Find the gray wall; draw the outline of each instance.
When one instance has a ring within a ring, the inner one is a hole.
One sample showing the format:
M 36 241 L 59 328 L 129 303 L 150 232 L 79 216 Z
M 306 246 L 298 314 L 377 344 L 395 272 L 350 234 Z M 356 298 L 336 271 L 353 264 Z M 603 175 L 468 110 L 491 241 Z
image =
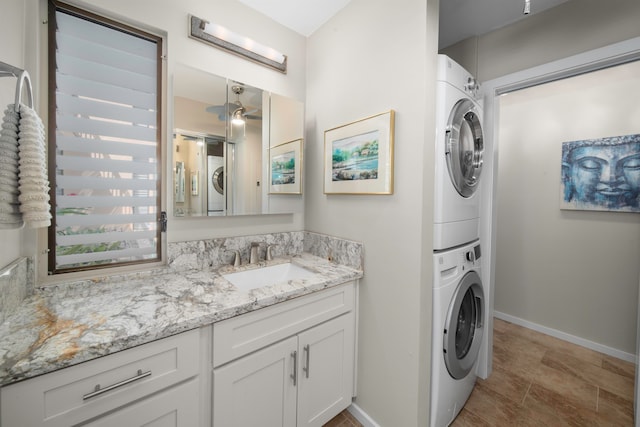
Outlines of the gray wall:
M 512 115 L 509 119 L 499 116 L 500 131 L 514 127 L 518 129 L 508 137 L 503 132 L 499 141 L 499 158 L 495 287 L 495 310 L 540 325 L 629 354 L 634 354 L 637 282 L 640 254 L 640 217 L 636 214 L 617 214 L 559 211 L 559 175 L 558 138 L 594 138 L 629 133 L 640 133 L 640 120 L 626 109 L 617 110 L 618 101 L 607 97 L 575 98 L 564 106 L 566 111 L 577 111 L 576 106 L 585 107 L 590 111 L 604 109 L 619 115 L 624 123 L 578 116 L 559 124 L 549 108 L 560 102 L 560 97 L 586 93 L 580 87 L 576 92 L 570 83 L 561 83 L 552 94 L 543 95 L 537 102 L 549 102 L 535 108 L 526 116 Z M 486 35 L 461 42 L 443 51 L 472 71 L 484 82 L 519 71 L 635 37 L 640 36 L 640 3 L 635 0 L 572 0 L 557 7 Z M 627 81 L 619 96 L 638 98 L 638 82 Z M 564 133 L 572 124 L 579 128 L 579 136 Z
M 640 36 L 640 2 L 636 0 L 571 0 L 552 9 L 533 15 L 512 25 L 476 38 L 467 39 L 442 51 L 460 63 L 477 77 L 481 82 L 486 81 L 535 66 L 635 37 Z
M 496 260 L 495 283 L 495 310 L 633 355 L 635 351 L 638 280 L 640 269 L 640 215 L 636 213 L 559 210 L 561 142 L 640 133 L 640 105 L 637 101 L 640 87 L 640 62 L 623 65 L 502 95 L 500 99 L 500 109 Z M 636 92 L 637 96 L 628 96 L 630 90 Z
M 307 230 L 339 236 L 363 242 L 365 250 L 365 275 L 361 282 L 360 292 L 358 394 L 356 403 L 382 426 L 408 426 L 427 425 L 428 419 L 431 318 L 433 164 L 435 69 L 438 17 L 437 1 L 407 0 L 399 4 L 385 0 L 352 0 L 349 5 L 309 38 L 307 72 L 307 115 L 305 165 L 306 190 L 305 225 Z M 323 195 L 323 179 L 324 131 L 390 109 L 396 110 L 395 145 L 395 191 L 393 195 Z

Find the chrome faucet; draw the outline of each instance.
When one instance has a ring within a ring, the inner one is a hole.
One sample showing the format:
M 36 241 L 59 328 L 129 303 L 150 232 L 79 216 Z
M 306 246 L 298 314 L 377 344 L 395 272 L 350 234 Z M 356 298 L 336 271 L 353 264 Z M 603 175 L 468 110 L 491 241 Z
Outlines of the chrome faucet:
M 266 261 L 270 261 L 273 259 L 273 255 L 272 251 L 275 246 L 278 246 L 274 244 L 272 244 L 267 246 L 265 258 Z
M 235 267 L 237 267 L 241 265 L 241 258 L 240 251 L 238 250 L 230 250 L 229 252 L 233 253 L 234 254 L 233 265 Z
M 249 261 L 251 264 L 259 262 L 259 249 L 260 243 L 256 242 L 252 242 L 250 248 L 250 261 Z

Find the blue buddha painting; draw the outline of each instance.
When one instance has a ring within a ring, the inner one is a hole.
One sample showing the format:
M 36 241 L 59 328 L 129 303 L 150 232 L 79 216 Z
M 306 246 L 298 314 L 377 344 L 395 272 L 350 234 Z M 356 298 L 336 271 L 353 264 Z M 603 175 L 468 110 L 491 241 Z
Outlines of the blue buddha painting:
M 562 143 L 561 204 L 561 209 L 596 210 L 635 212 L 640 212 L 640 134 L 588 140 L 571 141 Z

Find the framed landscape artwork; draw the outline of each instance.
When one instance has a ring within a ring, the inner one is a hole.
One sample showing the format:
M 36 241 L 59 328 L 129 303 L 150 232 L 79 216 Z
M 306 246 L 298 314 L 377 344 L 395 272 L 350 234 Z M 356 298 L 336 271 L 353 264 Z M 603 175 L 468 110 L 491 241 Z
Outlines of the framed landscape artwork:
M 270 148 L 269 175 L 269 194 L 302 194 L 302 139 L 287 142 Z
M 587 140 L 570 141 L 562 143 L 561 184 L 561 209 L 610 211 L 623 212 L 640 212 L 640 134 L 628 135 Z
M 363 119 L 325 131 L 325 138 L 324 194 L 393 194 L 393 164 L 394 126 L 395 112 L 392 110 Z

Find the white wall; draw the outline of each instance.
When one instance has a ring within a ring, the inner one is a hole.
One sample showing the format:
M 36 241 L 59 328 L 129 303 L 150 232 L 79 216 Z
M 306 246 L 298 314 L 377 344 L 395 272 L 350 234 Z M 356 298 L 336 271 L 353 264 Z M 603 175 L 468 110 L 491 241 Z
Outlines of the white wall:
M 168 0 L 87 0 L 70 0 L 81 4 L 90 5 L 100 11 L 118 15 L 124 19 L 133 20 L 167 32 L 169 38 L 168 55 L 169 65 L 181 63 L 225 77 L 229 77 L 246 84 L 294 98 L 303 100 L 305 88 L 305 46 L 306 38 L 276 23 L 269 18 L 235 0 L 183 0 L 179 2 Z M 284 74 L 278 72 L 192 39 L 188 38 L 188 13 L 225 26 L 233 31 L 272 47 L 288 55 L 288 72 Z
M 306 38 L 286 28 L 235 0 L 184 0 L 179 2 L 171 0 L 94 0 L 71 2 L 119 18 L 126 22 L 133 21 L 167 33 L 167 69 L 171 77 L 175 63 L 182 63 L 296 99 L 304 103 L 305 93 Z M 0 16 L 0 36 L 4 41 L 0 50 L 0 60 L 27 69 L 34 79 L 35 92 L 40 114 L 46 120 L 46 94 L 37 89 L 46 87 L 46 26 L 41 24 L 46 17 L 46 1 L 2 0 L 2 12 Z M 188 13 L 222 24 L 235 31 L 271 46 L 288 55 L 288 74 L 282 74 L 188 38 Z M 221 218 L 174 219 L 170 214 L 168 240 L 173 241 L 303 229 L 304 219 L 302 212 L 291 215 Z M 36 232 L 32 230 L 12 231 L 0 230 L 0 239 L 4 242 L 0 257 L 0 266 L 4 266 L 20 256 L 33 255 L 37 252 Z M 14 82 L 6 82 L 4 77 L 0 82 L 0 103 L 9 103 L 13 98 Z M 171 130 L 168 124 L 165 145 L 171 147 Z M 171 118 L 173 106 L 169 102 L 166 108 L 167 118 Z M 170 174 L 170 164 L 167 164 L 166 173 Z
M 0 61 L 21 68 L 25 68 L 24 45 L 25 41 L 24 26 L 25 5 L 23 0 L 3 0 L 1 7 L 0 20 L 0 40 L 4 40 L 0 46 Z M 18 230 L 0 230 L 0 239 L 2 246 L 0 253 L 0 267 L 3 267 L 25 253 L 26 249 L 23 243 L 25 236 L 31 236 L 34 232 L 24 229 Z M 15 96 L 15 90 L 17 79 L 10 77 L 0 78 L 0 114 L 4 116 L 4 111 L 7 105 L 14 102 Z
M 170 76 L 176 63 L 182 63 L 218 75 L 231 78 L 241 82 L 302 101 L 305 99 L 305 81 L 306 38 L 276 23 L 269 18 L 235 0 L 177 0 L 86 0 L 85 4 L 129 20 L 133 20 L 167 32 L 168 37 L 167 56 Z M 167 237 L 169 241 L 183 241 L 206 238 L 284 231 L 300 230 L 304 228 L 304 216 L 299 212 L 292 215 L 260 216 L 248 216 L 221 218 L 170 219 Z M 288 73 L 283 74 L 188 38 L 188 13 L 225 26 L 233 31 L 272 47 L 288 55 Z M 167 144 L 171 144 L 170 137 Z
M 495 293 L 495 310 L 630 354 L 635 354 L 638 278 L 640 271 L 640 214 L 559 210 L 561 142 L 640 133 L 640 105 L 637 100 L 640 95 L 640 66 L 638 62 L 533 87 L 502 95 L 500 101 L 499 151 Z
M 406 426 L 427 425 L 428 419 L 431 319 L 433 166 L 434 162 L 433 143 L 435 132 L 435 58 L 437 49 L 438 1 L 407 0 L 400 3 L 383 0 L 353 0 L 341 12 L 310 37 L 308 41 L 306 146 L 305 151 L 306 180 L 305 229 L 312 231 L 334 235 L 363 242 L 365 249 L 365 275 L 361 282 L 359 303 L 358 390 L 357 404 L 381 426 Z M 324 130 L 390 110 L 396 110 L 395 135 L 395 193 L 387 196 L 356 195 L 323 195 Z

